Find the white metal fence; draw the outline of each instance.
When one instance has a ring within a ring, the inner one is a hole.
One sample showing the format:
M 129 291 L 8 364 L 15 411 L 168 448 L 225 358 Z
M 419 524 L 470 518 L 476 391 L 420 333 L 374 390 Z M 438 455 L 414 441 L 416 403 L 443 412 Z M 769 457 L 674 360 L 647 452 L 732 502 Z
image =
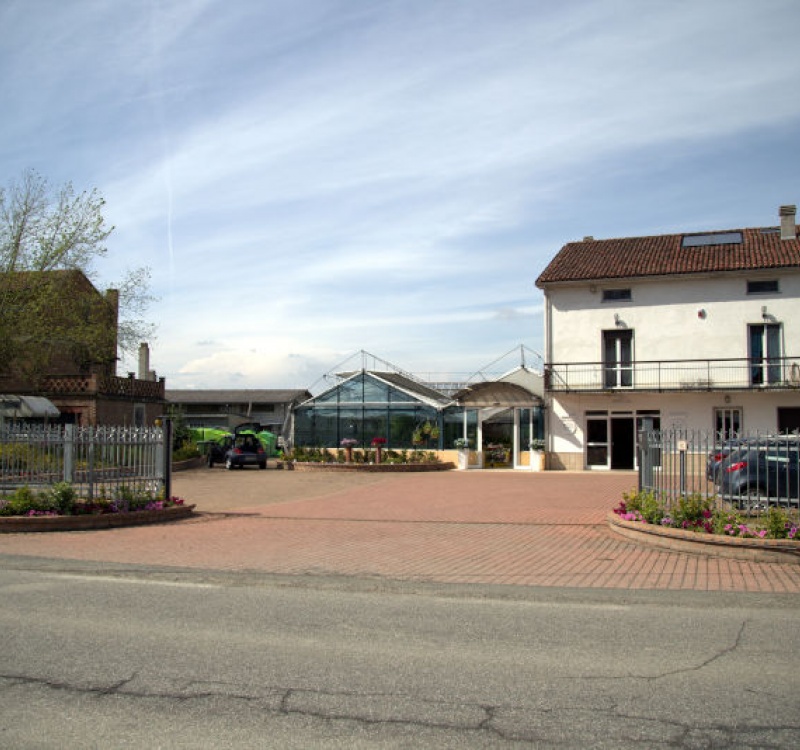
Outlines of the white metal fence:
M 646 430 L 639 433 L 639 488 L 650 490 L 668 500 L 695 494 L 715 499 L 741 509 L 763 509 L 773 505 L 797 508 L 800 504 L 800 436 L 792 434 L 739 433 L 727 436 L 712 432 L 685 430 Z
M 110 496 L 119 485 L 142 487 L 156 491 L 163 487 L 169 495 L 171 466 L 170 427 L 168 422 L 162 427 L 80 427 L 73 425 L 4 425 L 0 430 L 0 492 L 26 485 L 35 488 L 44 488 L 60 482 L 70 482 L 80 496 L 91 499 L 104 493 Z

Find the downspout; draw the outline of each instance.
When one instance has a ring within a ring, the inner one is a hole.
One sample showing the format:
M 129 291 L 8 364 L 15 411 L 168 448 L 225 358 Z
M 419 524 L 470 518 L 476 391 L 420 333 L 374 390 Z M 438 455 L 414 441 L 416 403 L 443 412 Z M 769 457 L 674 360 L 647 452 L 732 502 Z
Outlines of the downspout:
M 546 374 L 548 366 L 552 365 L 553 357 L 552 314 L 552 303 L 546 289 L 544 290 L 545 336 L 545 359 L 544 366 Z M 547 453 L 552 453 L 554 450 L 552 439 L 551 424 L 551 415 L 553 411 L 552 404 L 552 396 L 547 387 L 544 388 L 544 407 L 543 411 L 545 442 L 545 461 Z M 545 384 L 548 380 L 547 375 L 545 377 Z

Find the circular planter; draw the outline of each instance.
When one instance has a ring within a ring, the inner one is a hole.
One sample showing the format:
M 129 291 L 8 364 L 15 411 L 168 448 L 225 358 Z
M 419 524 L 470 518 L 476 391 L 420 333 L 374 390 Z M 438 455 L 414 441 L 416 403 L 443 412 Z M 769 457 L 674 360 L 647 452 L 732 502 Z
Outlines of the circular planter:
M 0 533 L 42 532 L 55 531 L 80 531 L 122 527 L 169 522 L 193 516 L 194 505 L 179 505 L 159 510 L 137 511 L 126 513 L 112 513 L 65 516 L 18 516 L 0 517 Z
M 294 461 L 295 471 L 319 471 L 387 473 L 427 472 L 452 470 L 456 466 L 451 462 L 440 463 L 392 464 L 385 463 L 377 464 L 301 462 Z
M 633 541 L 675 551 L 694 553 L 755 562 L 784 563 L 800 564 L 800 541 L 784 539 L 764 539 L 729 537 L 724 535 L 703 533 L 657 526 L 653 524 L 621 519 L 617 514 L 610 512 L 607 516 L 608 525 L 615 532 Z

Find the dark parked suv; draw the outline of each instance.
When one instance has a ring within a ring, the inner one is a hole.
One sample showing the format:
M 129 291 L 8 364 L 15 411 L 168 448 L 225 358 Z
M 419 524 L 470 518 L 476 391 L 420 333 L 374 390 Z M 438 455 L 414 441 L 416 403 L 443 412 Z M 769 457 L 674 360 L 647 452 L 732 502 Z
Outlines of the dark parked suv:
M 720 465 L 717 476 L 719 495 L 740 507 L 762 505 L 775 501 L 783 504 L 800 505 L 800 442 L 796 439 L 788 438 L 741 448 L 731 453 Z

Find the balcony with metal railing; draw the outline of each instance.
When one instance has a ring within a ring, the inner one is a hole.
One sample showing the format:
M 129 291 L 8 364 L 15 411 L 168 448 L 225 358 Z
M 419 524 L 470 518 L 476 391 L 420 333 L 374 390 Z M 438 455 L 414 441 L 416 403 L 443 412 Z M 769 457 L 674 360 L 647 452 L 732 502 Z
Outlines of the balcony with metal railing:
M 800 355 L 790 357 L 719 359 L 695 359 L 616 362 L 585 362 L 549 363 L 545 365 L 545 390 L 549 392 L 605 392 L 619 390 L 650 392 L 679 391 L 764 390 L 800 389 Z

